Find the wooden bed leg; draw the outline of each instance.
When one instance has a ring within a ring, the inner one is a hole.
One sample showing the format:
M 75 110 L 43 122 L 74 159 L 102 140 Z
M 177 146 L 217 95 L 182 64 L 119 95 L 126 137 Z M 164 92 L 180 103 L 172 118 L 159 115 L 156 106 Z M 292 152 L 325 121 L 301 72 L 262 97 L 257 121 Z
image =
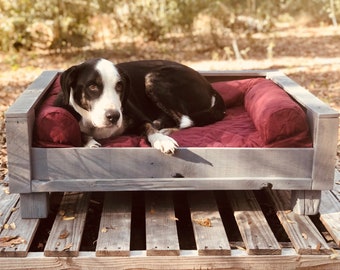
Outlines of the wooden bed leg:
M 291 205 L 294 212 L 301 215 L 314 215 L 318 214 L 321 198 L 321 191 L 319 190 L 293 190 L 291 193 Z
M 45 192 L 41 193 L 21 193 L 20 196 L 20 204 L 21 216 L 23 219 L 30 218 L 45 218 L 48 216 L 49 208 L 49 194 L 48 192 Z

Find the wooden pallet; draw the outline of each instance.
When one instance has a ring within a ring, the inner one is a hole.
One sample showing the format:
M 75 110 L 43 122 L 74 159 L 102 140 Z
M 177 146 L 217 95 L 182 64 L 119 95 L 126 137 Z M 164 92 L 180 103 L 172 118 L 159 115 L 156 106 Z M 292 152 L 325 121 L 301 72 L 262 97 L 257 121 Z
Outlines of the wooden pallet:
M 300 216 L 290 211 L 290 192 L 266 190 L 260 191 L 248 191 L 132 192 L 78 193 L 51 194 L 51 213 L 49 219 L 20 219 L 19 195 L 0 193 L 0 223 L 1 227 L 0 258 L 0 269 L 233 269 L 311 269 L 340 269 L 340 189 L 323 192 L 320 213 L 317 217 Z

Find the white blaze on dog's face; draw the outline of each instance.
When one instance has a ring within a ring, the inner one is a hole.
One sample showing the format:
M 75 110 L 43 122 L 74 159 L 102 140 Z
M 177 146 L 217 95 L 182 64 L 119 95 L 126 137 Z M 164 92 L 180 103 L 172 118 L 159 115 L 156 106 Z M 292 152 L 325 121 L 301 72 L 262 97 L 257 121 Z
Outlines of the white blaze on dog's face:
M 102 59 L 97 63 L 95 68 L 101 76 L 102 82 L 102 93 L 97 99 L 93 100 L 92 107 L 90 113 L 92 122 L 94 126 L 99 128 L 111 126 L 115 126 L 120 127 L 122 124 L 122 112 L 121 108 L 122 106 L 120 96 L 117 90 L 117 85 L 120 81 L 120 76 L 118 71 L 112 63 L 106 60 Z M 95 90 L 96 86 L 92 86 Z
M 123 88 L 122 79 L 116 67 L 110 61 L 103 59 L 99 59 L 97 62 L 89 64 L 83 66 L 81 71 L 78 74 L 76 82 L 71 89 L 69 102 L 82 117 L 83 125 L 86 126 L 89 124 L 96 128 L 109 128 L 112 135 L 121 128 L 123 124 L 122 109 L 122 94 Z

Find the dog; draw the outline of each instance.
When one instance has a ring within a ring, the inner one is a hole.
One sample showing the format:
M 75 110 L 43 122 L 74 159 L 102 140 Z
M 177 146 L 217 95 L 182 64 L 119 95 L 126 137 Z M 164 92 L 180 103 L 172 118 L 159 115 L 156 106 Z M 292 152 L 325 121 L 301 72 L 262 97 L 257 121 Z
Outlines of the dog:
M 124 134 L 144 134 L 151 146 L 167 154 L 173 154 L 178 147 L 177 142 L 169 136 L 172 131 L 197 126 L 204 126 L 220 120 L 225 116 L 225 105 L 221 96 L 213 89 L 208 81 L 196 71 L 180 63 L 163 60 L 146 60 L 120 63 L 115 64 L 105 59 L 100 58 L 89 60 L 69 68 L 62 73 L 60 80 L 62 90 L 55 101 L 55 105 L 75 111 L 79 118 L 80 129 L 82 133 L 85 147 L 100 147 L 98 140 L 118 136 Z

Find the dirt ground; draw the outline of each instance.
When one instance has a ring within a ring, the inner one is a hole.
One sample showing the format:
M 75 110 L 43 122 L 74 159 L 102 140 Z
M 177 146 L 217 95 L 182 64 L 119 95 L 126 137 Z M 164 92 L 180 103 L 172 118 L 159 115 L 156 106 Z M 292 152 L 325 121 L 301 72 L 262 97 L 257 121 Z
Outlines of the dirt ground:
M 141 59 L 169 59 L 179 61 L 199 70 L 233 70 L 256 69 L 280 69 L 301 85 L 335 109 L 340 111 L 340 27 L 325 26 L 321 27 L 280 28 L 269 34 L 255 34 L 250 37 L 242 36 L 238 37 L 238 44 L 243 60 L 235 60 L 232 49 L 230 39 L 220 40 L 220 48 L 216 49 L 211 40 L 198 35 L 191 35 L 187 37 L 171 37 L 161 42 L 144 43 L 138 40 L 131 42 L 114 41 L 110 44 L 94 44 L 83 50 L 71 50 L 62 53 L 42 52 L 35 51 L 15 53 L 0 53 L 0 182 L 7 173 L 7 155 L 4 113 L 23 90 L 44 70 L 58 69 L 62 70 L 85 59 L 93 57 L 104 57 L 116 62 Z M 340 168 L 340 136 L 337 151 L 337 168 Z

